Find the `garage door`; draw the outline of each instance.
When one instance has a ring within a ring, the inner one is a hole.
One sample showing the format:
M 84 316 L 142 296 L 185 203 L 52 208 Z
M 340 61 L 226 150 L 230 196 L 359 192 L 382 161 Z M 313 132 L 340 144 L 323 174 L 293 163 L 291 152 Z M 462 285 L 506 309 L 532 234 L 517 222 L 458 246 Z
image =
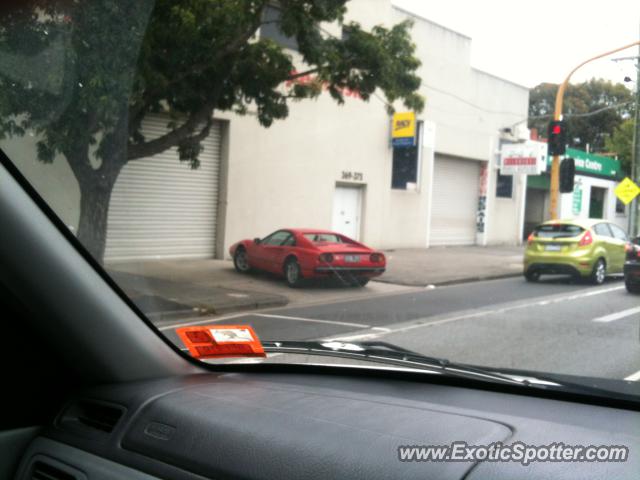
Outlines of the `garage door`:
M 130 162 L 122 170 L 115 184 L 109 210 L 105 259 L 109 261 L 120 260 L 166 258 L 210 258 L 215 254 L 220 162 L 220 125 L 216 123 L 211 130 L 211 134 L 202 144 L 204 148 L 199 157 L 201 164 L 198 169 L 192 170 L 188 163 L 179 162 L 177 150 L 173 148 L 155 156 Z M 157 138 L 165 133 L 168 117 L 157 115 L 146 120 L 142 127 L 147 139 Z
M 467 245 L 474 244 L 476 240 L 476 218 L 479 189 L 480 162 L 436 156 L 434 168 L 433 190 L 432 203 L 430 245 Z

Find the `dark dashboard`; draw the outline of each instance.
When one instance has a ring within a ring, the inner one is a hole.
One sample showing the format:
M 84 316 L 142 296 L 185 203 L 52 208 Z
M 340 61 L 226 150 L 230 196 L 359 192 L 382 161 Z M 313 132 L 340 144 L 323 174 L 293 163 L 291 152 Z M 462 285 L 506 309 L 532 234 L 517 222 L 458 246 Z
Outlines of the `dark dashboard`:
M 69 402 L 52 425 L 33 442 L 24 457 L 17 478 L 94 479 L 136 478 L 190 479 L 347 478 L 529 479 L 568 478 L 636 478 L 640 468 L 640 416 L 638 412 L 550 399 L 405 380 L 344 375 L 261 373 L 218 373 L 87 389 Z M 515 462 L 408 462 L 399 460 L 398 447 L 409 445 L 445 445 L 461 440 L 471 445 L 485 445 L 496 442 L 544 445 L 556 442 L 572 445 L 625 445 L 631 450 L 626 462 L 537 462 L 525 466 Z

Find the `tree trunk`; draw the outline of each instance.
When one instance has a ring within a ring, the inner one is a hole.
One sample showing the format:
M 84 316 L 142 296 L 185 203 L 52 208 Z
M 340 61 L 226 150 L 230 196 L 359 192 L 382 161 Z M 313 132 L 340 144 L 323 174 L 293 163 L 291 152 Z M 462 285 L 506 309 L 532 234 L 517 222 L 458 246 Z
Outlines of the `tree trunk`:
M 83 245 L 99 263 L 103 263 L 106 244 L 107 222 L 111 193 L 117 177 L 117 172 L 112 178 L 108 178 L 96 171 L 88 176 L 84 177 L 80 185 L 80 216 L 77 237 Z

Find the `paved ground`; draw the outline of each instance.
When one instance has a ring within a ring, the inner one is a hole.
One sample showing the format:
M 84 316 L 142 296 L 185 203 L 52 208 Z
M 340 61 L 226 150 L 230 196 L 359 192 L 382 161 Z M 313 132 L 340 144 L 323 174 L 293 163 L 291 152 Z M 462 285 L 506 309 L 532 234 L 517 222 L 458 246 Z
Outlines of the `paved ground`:
M 397 284 L 414 286 L 439 285 L 497 278 L 522 274 L 523 246 L 503 246 L 485 247 L 473 246 L 463 247 L 456 247 L 434 247 L 427 249 L 400 249 L 384 251 L 387 257 L 388 267 L 384 275 L 379 278 L 380 281 Z
M 572 283 L 564 279 L 544 280 L 537 284 L 529 284 L 519 277 L 416 290 L 380 297 L 374 296 L 325 304 L 272 309 L 229 316 L 196 319 L 185 323 L 200 324 L 233 322 L 251 324 L 263 340 L 339 339 L 344 341 L 369 340 L 375 339 L 392 343 L 426 354 L 474 364 L 579 375 L 602 376 L 606 378 L 640 380 L 640 334 L 638 328 L 640 317 L 639 297 L 627 294 L 620 279 L 614 279 L 599 287 Z M 159 328 L 175 341 L 174 324 L 165 323 Z
M 323 303 L 346 299 L 363 298 L 413 290 L 404 286 L 372 282 L 365 288 L 345 287 L 336 282 L 316 282 L 299 289 L 291 289 L 277 276 L 262 273 L 240 274 L 235 271 L 231 261 L 221 260 L 161 260 L 155 261 L 117 263 L 108 265 L 107 269 L 113 278 L 150 318 L 160 320 L 190 317 L 209 314 L 221 314 L 235 311 L 278 306 Z
M 387 251 L 388 267 L 386 273 L 364 288 L 346 288 L 338 282 L 314 282 L 300 289 L 290 289 L 276 276 L 257 273 L 242 275 L 235 272 L 230 261 L 220 260 L 165 260 L 117 263 L 108 266 L 109 271 L 119 284 L 147 315 L 155 319 L 170 319 L 288 305 L 301 305 L 375 296 L 411 290 L 406 287 L 423 287 L 429 285 L 440 285 L 505 276 L 521 275 L 522 247 L 439 247 L 428 249 L 400 249 Z

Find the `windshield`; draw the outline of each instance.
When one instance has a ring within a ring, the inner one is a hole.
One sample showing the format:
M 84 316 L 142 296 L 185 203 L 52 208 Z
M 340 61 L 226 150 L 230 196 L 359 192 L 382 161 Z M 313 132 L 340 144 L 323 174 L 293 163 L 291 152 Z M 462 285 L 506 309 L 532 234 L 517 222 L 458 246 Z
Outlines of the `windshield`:
M 325 233 L 321 233 L 315 232 L 317 233 L 305 233 L 304 236 L 305 238 L 314 243 L 346 243 L 340 235 L 334 234 Z
M 544 238 L 567 238 L 579 236 L 585 230 L 581 227 L 576 225 L 564 224 L 557 224 L 553 225 L 542 225 L 535 228 L 533 233 L 535 237 Z
M 349 363 L 366 342 L 384 343 L 371 358 L 396 349 L 393 368 L 401 368 L 405 351 L 498 372 L 519 371 L 521 376 L 542 374 L 636 382 L 640 377 L 640 346 L 638 338 L 640 267 L 624 250 L 638 231 L 633 138 L 638 135 L 638 2 L 621 0 L 613 10 L 592 2 L 574 4 L 569 16 L 548 14 L 557 4 L 540 7 L 455 0 L 450 5 L 412 0 L 179 1 L 159 0 L 87 2 L 44 1 L 12 2 L 0 8 L 0 148 L 74 236 L 156 329 L 180 350 L 205 362 Z M 555 110 L 560 84 L 574 67 L 607 51 L 617 52 L 588 62 L 574 73 L 562 92 L 560 110 Z M 536 241 L 573 237 L 575 242 Z

